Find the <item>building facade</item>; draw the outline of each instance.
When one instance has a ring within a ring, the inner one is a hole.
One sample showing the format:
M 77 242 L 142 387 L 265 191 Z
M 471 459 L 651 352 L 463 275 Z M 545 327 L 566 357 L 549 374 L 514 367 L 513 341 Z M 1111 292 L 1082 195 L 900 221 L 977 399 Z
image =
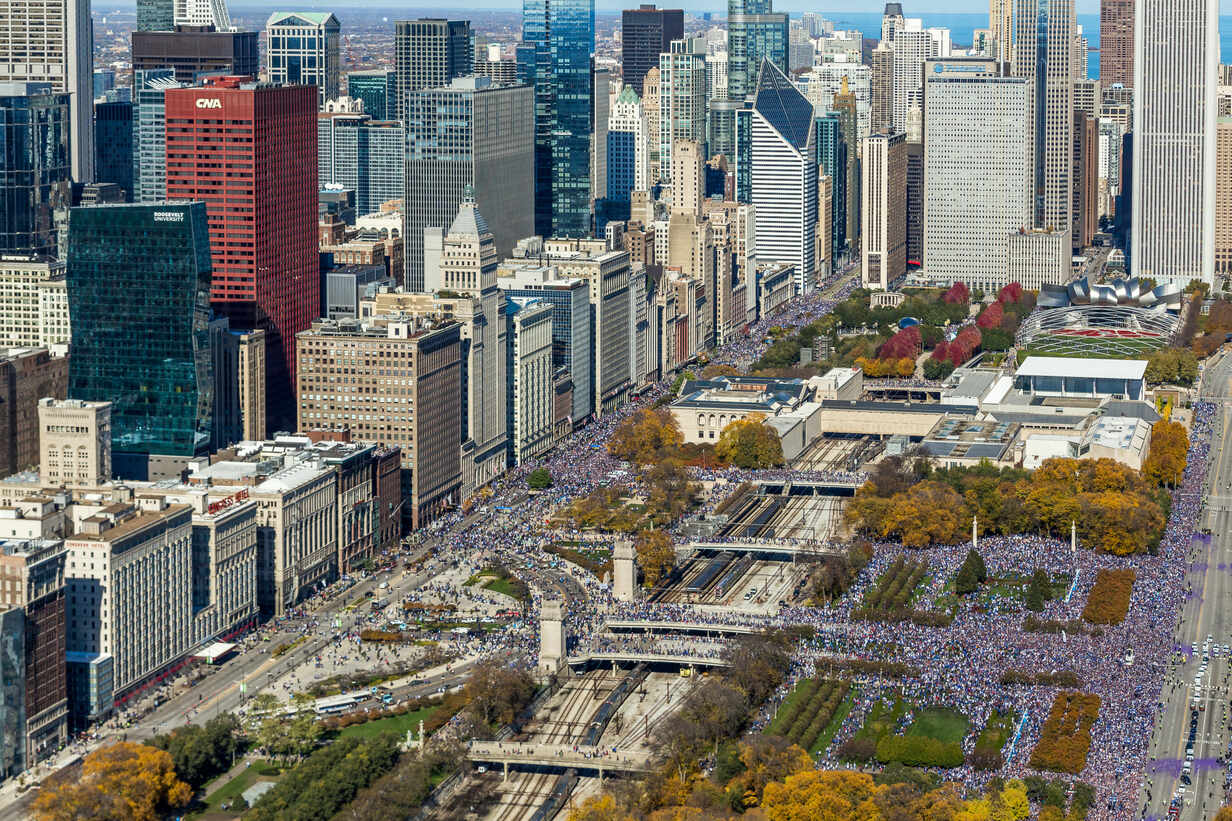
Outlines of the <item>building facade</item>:
M 508 329 L 507 356 L 507 431 L 510 465 L 522 464 L 526 460 L 536 458 L 551 448 L 554 443 L 554 401 L 552 320 L 553 308 L 549 303 L 536 300 L 512 299 L 507 302 Z
M 58 256 L 56 212 L 71 205 L 72 162 L 76 153 L 70 137 L 76 117 L 72 108 L 70 94 L 52 92 L 53 84 L 46 82 L 5 82 L 0 68 L 0 137 L 6 149 L 0 153 L 0 253 Z M 92 153 L 88 165 L 92 169 L 94 157 Z M 0 38 L 0 51 L 7 44 Z
M 318 171 L 320 187 L 335 185 L 354 190 L 356 212 L 362 215 L 378 212 L 382 203 L 403 199 L 405 188 L 405 129 L 400 121 L 378 121 L 366 114 L 347 112 L 322 112 L 317 122 L 318 140 Z
M 1109 87 L 1119 84 L 1126 88 L 1134 87 L 1134 54 L 1135 0 L 1101 0 L 1100 6 L 1099 75 L 1101 84 Z
M 74 341 L 70 367 L 70 398 L 94 402 L 110 402 L 114 466 L 129 478 L 145 479 L 143 458 L 152 455 L 192 456 L 209 450 L 214 399 L 212 366 L 208 332 L 211 265 L 206 209 L 203 203 L 164 203 L 156 205 L 107 205 L 72 209 L 70 220 L 69 292 Z
M 43 84 L 41 94 L 50 93 L 62 101 L 53 104 L 66 107 L 64 113 L 57 116 L 57 129 L 68 129 L 64 136 L 55 135 L 49 138 L 53 144 L 64 143 L 73 180 L 86 183 L 94 180 L 93 99 L 93 32 L 89 0 L 52 0 L 30 4 L 22 0 L 4 0 L 0 5 L 0 20 L 6 21 L 4 33 L 0 38 L 0 98 L 31 93 L 26 91 L 14 92 L 11 83 L 22 85 L 29 83 Z M 61 158 L 57 151 L 48 160 L 58 166 Z M 0 100 L 0 108 L 11 105 Z
M 1032 224 L 1033 216 L 1029 197 L 1027 108 L 1028 90 L 1024 79 L 999 76 L 998 62 L 990 60 L 982 64 L 975 61 L 930 62 L 926 69 L 924 171 L 927 182 L 924 199 L 924 265 L 927 276 L 941 282 L 962 282 L 990 293 L 1006 283 L 1009 237 Z
M 906 134 L 874 134 L 865 140 L 862 161 L 862 212 L 863 230 L 862 253 L 862 280 L 866 288 L 888 290 L 894 281 L 906 273 Z
M 1192 278 L 1213 283 L 1215 238 L 1216 76 L 1219 48 L 1217 3 L 1210 0 L 1135 0 L 1135 32 L 1131 260 L 1133 275 L 1186 285 Z
M 658 9 L 652 4 L 642 4 L 637 9 L 623 9 L 621 25 L 621 58 L 622 78 L 626 86 L 631 87 L 640 97 L 643 93 L 643 84 L 646 73 L 652 67 L 659 66 L 660 54 L 668 52 L 671 42 L 684 38 L 683 11 L 679 9 Z
M 131 202 L 133 189 L 133 169 L 134 105 L 131 101 L 95 103 L 95 181 L 116 184 L 122 189 L 126 200 Z
M 213 263 L 211 305 L 216 312 L 228 317 L 234 331 L 264 330 L 268 353 L 266 361 L 269 421 L 276 427 L 290 427 L 294 423 L 295 334 L 309 327 L 320 311 L 320 287 L 317 230 L 317 141 L 315 92 L 306 86 L 270 86 L 232 77 L 213 80 L 202 87 L 167 90 L 167 198 L 205 201 L 207 207 Z M 239 155 L 226 149 L 236 141 L 252 148 Z M 226 134 L 217 126 L 226 121 Z
M 45 397 L 63 399 L 66 395 L 69 379 L 69 363 L 67 357 L 51 355 L 45 348 L 12 348 L 0 354 L 0 476 L 7 476 L 19 471 L 33 469 L 39 460 L 39 401 Z
M 472 73 L 473 49 L 469 22 L 429 18 L 395 22 L 395 107 L 387 116 L 407 121 L 407 95 L 419 90 L 447 86 L 455 79 Z
M 340 90 L 340 56 L 339 49 L 340 25 L 334 14 L 313 12 L 276 12 L 268 18 L 266 25 L 266 68 L 269 81 L 276 84 L 301 84 L 317 86 L 318 105 L 323 107 L 325 101 L 338 98 Z
M 378 69 L 374 70 L 353 71 L 347 73 L 346 92 L 348 96 L 363 101 L 363 112 L 378 121 L 396 119 L 396 72 L 392 70 Z
M 170 68 L 174 71 L 174 78 L 181 83 L 191 84 L 202 74 L 221 74 L 233 76 L 257 76 L 259 69 L 258 32 L 238 32 L 222 28 L 216 29 L 185 28 L 172 31 L 134 31 L 132 37 L 133 71 Z
M 480 209 L 493 217 L 488 223 L 499 255 L 509 254 L 518 239 L 535 233 L 534 210 L 535 132 L 532 89 L 525 85 L 495 86 L 487 77 L 454 80 L 449 86 L 422 90 L 408 95 L 404 238 L 406 254 L 405 281 L 409 290 L 424 291 L 424 230 L 431 227 L 446 229 L 452 222 L 469 186 Z
M 111 403 L 45 398 L 39 400 L 40 478 L 44 483 L 58 487 L 99 487 L 111 479 L 112 456 Z

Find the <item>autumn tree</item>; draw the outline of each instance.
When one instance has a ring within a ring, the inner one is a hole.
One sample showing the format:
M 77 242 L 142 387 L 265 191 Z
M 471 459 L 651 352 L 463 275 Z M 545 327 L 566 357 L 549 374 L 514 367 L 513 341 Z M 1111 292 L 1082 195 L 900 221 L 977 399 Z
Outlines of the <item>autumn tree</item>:
M 792 775 L 813 769 L 813 762 L 807 752 L 799 746 L 780 737 L 752 734 L 739 742 L 739 759 L 745 770 L 737 778 L 735 784 L 740 793 L 755 799 L 752 803 L 759 803 L 766 787 L 771 782 L 784 780 Z
M 821 771 L 811 770 L 791 775 L 782 782 L 771 783 L 766 786 L 762 805 L 767 821 L 881 821 L 883 817 L 874 800 L 878 790 L 870 774 L 848 771 Z
M 34 800 L 33 811 L 37 821 L 73 821 L 84 818 L 123 819 L 127 821 L 154 821 L 169 812 L 186 806 L 192 797 L 192 788 L 177 777 L 170 753 L 157 748 L 125 741 L 103 747 L 87 755 L 83 762 L 80 778 L 74 781 L 66 777 L 50 778 Z
M 518 711 L 530 701 L 535 689 L 534 681 L 526 671 L 509 666 L 496 659 L 490 659 L 481 662 L 473 668 L 464 690 L 468 702 L 468 710 L 478 723 L 484 726 L 493 727 L 512 722 Z
M 634 543 L 638 559 L 638 564 L 642 571 L 645 585 L 650 588 L 655 587 L 675 566 L 675 550 L 670 536 L 664 530 L 645 530 L 638 533 Z
M 715 449 L 715 457 L 745 469 L 762 469 L 780 466 L 784 463 L 781 442 L 776 431 L 764 422 L 762 417 L 755 415 L 747 419 L 732 421 L 722 431 Z
M 612 795 L 607 793 L 603 793 L 589 797 L 569 814 L 569 821 L 634 821 L 633 816 L 621 809 Z
M 1188 434 L 1182 425 L 1166 420 L 1162 420 L 1154 424 L 1148 456 L 1142 467 L 1142 473 L 1148 480 L 1160 486 L 1175 487 L 1181 482 L 1186 464 L 1189 445 Z
M 608 442 L 609 453 L 618 459 L 638 464 L 652 464 L 663 458 L 677 453 L 683 442 L 683 436 L 672 414 L 666 409 L 640 409 L 618 425 Z

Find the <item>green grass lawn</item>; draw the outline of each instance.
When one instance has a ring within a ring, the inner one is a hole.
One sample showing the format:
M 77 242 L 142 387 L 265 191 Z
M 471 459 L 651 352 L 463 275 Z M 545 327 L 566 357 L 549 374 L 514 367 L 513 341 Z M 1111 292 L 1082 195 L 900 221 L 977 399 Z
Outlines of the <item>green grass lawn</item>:
M 976 747 L 994 749 L 1002 749 L 1012 736 L 1017 718 L 1016 714 L 1012 712 L 1004 714 L 992 713 L 977 739 Z
M 884 700 L 877 702 L 870 710 L 861 729 L 856 733 L 856 737 L 871 739 L 875 741 L 892 732 L 900 719 L 905 716 L 911 705 L 900 696 L 895 696 L 893 703 L 888 703 Z
M 205 802 L 207 812 L 222 811 L 222 805 L 233 800 L 263 777 L 276 776 L 281 772 L 277 766 L 266 760 L 258 760 L 247 767 L 238 775 L 207 796 Z
M 961 714 L 954 710 L 945 708 L 927 708 L 916 712 L 912 723 L 904 734 L 908 736 L 926 736 L 947 743 L 961 744 L 970 727 L 968 720 Z
M 490 590 L 516 598 L 514 589 L 508 579 L 502 578 L 494 578 L 483 584 L 483 588 Z
M 843 701 L 836 710 L 830 723 L 822 732 L 808 751 L 812 755 L 816 755 L 829 747 L 834 737 L 853 707 L 856 689 L 853 685 L 849 690 Z
M 442 706 L 438 705 L 396 716 L 388 717 L 350 726 L 339 731 L 338 738 L 353 736 L 367 738 L 384 733 L 395 733 L 400 739 L 405 737 L 407 730 L 412 730 L 417 736 L 419 720 L 426 720 Z

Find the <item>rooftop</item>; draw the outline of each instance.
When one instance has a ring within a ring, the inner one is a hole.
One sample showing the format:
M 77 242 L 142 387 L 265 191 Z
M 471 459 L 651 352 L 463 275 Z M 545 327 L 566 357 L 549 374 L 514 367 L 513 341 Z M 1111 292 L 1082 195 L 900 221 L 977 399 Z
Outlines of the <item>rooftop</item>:
M 1082 377 L 1089 378 L 1143 380 L 1147 364 L 1146 360 L 1124 360 L 1089 358 L 1028 356 L 1016 372 L 1016 376 L 1045 377 Z

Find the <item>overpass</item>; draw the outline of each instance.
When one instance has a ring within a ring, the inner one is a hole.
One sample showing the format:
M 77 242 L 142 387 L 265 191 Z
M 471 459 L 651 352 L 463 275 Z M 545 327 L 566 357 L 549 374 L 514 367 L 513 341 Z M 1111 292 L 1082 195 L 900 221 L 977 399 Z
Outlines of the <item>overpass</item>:
M 783 480 L 760 480 L 756 482 L 758 495 L 801 496 L 853 496 L 856 490 L 863 485 L 864 480 L 815 479 L 807 479 L 807 472 L 799 478 L 790 478 Z
M 736 624 L 713 624 L 697 622 L 680 622 L 656 620 L 608 620 L 604 626 L 605 630 L 613 631 L 670 632 L 735 635 L 752 635 L 761 633 L 765 629 L 761 626 Z
M 506 779 L 511 766 L 597 771 L 601 780 L 606 772 L 647 774 L 653 769 L 649 754 L 638 750 L 621 750 L 614 752 L 610 748 L 591 745 L 562 745 L 485 741 L 471 741 L 465 757 L 472 762 L 501 765 Z
M 726 551 L 738 554 L 753 554 L 763 557 L 788 557 L 792 558 L 816 556 L 841 556 L 846 555 L 844 548 L 823 543 L 808 543 L 803 544 L 767 542 L 691 542 L 676 546 L 677 555 L 692 555 L 715 554 Z
M 729 667 L 731 662 L 721 657 L 714 657 L 690 655 L 680 653 L 614 649 L 608 650 L 587 651 L 567 659 L 567 664 L 571 667 L 584 667 L 596 664 L 637 664 L 660 665 L 682 668 L 706 668 Z

